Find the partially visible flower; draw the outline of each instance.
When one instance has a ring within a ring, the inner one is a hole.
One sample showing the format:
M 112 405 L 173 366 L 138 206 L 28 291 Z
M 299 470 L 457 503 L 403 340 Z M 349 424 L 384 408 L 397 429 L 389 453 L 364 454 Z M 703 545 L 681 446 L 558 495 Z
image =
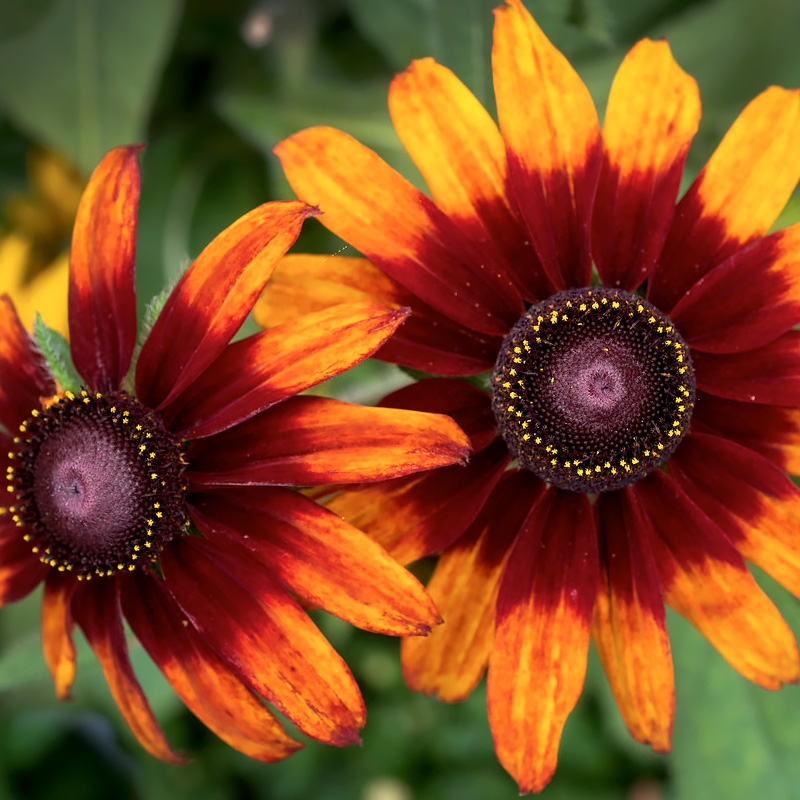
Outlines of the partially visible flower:
M 372 303 L 350 303 L 229 344 L 267 282 L 278 258 L 293 244 L 305 219 L 317 211 L 301 202 L 268 203 L 248 213 L 215 238 L 196 259 L 164 303 L 137 356 L 134 262 L 139 181 L 136 146 L 113 149 L 94 172 L 81 201 L 72 240 L 69 292 L 70 353 L 76 376 L 50 336 L 43 347 L 60 385 L 6 297 L 0 298 L 0 432 L 10 506 L 0 512 L 0 604 L 15 602 L 43 582 L 43 649 L 60 699 L 68 696 L 75 672 L 74 621 L 80 626 L 99 660 L 115 700 L 134 734 L 150 753 L 169 762 L 185 760 L 166 742 L 130 665 L 123 617 L 192 713 L 229 744 L 257 760 L 284 759 L 299 747 L 259 697 L 266 699 L 309 737 L 338 746 L 355 742 L 364 720 L 363 702 L 352 675 L 298 603 L 298 598 L 369 630 L 398 635 L 426 633 L 439 617 L 421 585 L 371 540 L 291 487 L 382 479 L 464 460 L 467 438 L 448 417 L 359 406 L 297 394 L 369 357 L 405 319 L 407 312 Z
M 382 404 L 451 414 L 471 436 L 474 450 L 469 466 L 343 491 L 328 506 L 379 540 L 403 563 L 443 550 L 429 587 L 446 622 L 427 639 L 403 641 L 403 667 L 410 686 L 452 702 L 468 696 L 488 666 L 488 713 L 498 758 L 524 791 L 540 791 L 554 772 L 563 725 L 582 692 L 589 642 L 592 637 L 631 735 L 661 751 L 670 748 L 674 705 L 673 673 L 664 601 L 688 618 L 741 674 L 767 689 L 798 680 L 800 666 L 793 634 L 746 568 L 745 557 L 800 594 L 800 492 L 786 474 L 800 472 L 800 286 L 800 225 L 766 236 L 800 177 L 800 92 L 770 87 L 747 106 L 682 199 L 676 204 L 685 158 L 701 116 L 697 84 L 676 65 L 666 42 L 641 41 L 630 50 L 613 81 L 602 130 L 586 87 L 518 0 L 496 10 L 493 67 L 500 129 L 452 72 L 426 58 L 393 80 L 388 100 L 395 128 L 429 186 L 432 201 L 347 134 L 327 128 L 306 129 L 277 145 L 277 154 L 297 195 L 322 207 L 321 222 L 370 259 L 288 256 L 255 312 L 263 325 L 358 297 L 413 308 L 410 319 L 377 356 L 413 369 L 446 376 L 420 381 L 386 398 Z
M 28 155 L 28 171 L 31 190 L 28 194 L 13 195 L 5 204 L 0 229 L 0 294 L 10 294 L 24 325 L 31 327 L 37 311 L 50 327 L 65 335 L 67 331 L 68 242 L 84 183 L 77 171 L 58 153 L 40 148 L 33 148 Z

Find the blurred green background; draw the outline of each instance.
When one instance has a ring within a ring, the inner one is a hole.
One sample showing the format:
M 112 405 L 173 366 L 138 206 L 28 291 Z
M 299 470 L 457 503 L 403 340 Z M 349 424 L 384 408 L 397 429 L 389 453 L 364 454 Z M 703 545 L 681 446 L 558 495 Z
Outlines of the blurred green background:
M 413 58 L 430 55 L 451 67 L 491 109 L 491 0 L 0 0 L 0 289 L 15 269 L 2 246 L 13 236 L 26 244 L 25 283 L 65 252 L 77 189 L 106 150 L 117 144 L 145 141 L 138 247 L 138 290 L 141 304 L 172 281 L 214 235 L 248 209 L 266 200 L 292 196 L 270 149 L 281 138 L 309 124 L 327 123 L 351 132 L 418 183 L 419 177 L 393 134 L 386 108 L 387 81 Z M 94 659 L 82 642 L 73 701 L 57 704 L 42 660 L 38 630 L 39 594 L 0 612 L 0 800 L 100 798 L 303 800 L 500 800 L 517 796 L 516 787 L 494 759 L 482 686 L 466 703 L 450 706 L 413 694 L 402 685 L 396 641 L 353 630 L 342 622 L 318 613 L 319 624 L 348 661 L 363 689 L 369 711 L 363 746 L 340 751 L 313 743 L 283 764 L 265 765 L 248 760 L 216 739 L 187 713 L 137 643 L 132 643 L 134 666 L 171 741 L 194 756 L 189 767 L 166 766 L 144 754 L 122 722 Z M 691 627 L 673 614 L 670 618 L 677 687 L 674 751 L 661 757 L 629 739 L 592 653 L 584 696 L 567 724 L 556 778 L 543 794 L 547 800 L 582 798 L 761 800 L 800 798 L 800 688 L 770 694 L 741 680 Z M 616 67 L 629 46 L 643 36 L 668 38 L 678 62 L 699 81 L 705 114 L 686 169 L 693 176 L 746 102 L 768 85 L 800 86 L 800 3 L 786 0 L 525 0 L 541 25 L 583 75 L 601 111 Z M 392 387 L 399 378 L 392 368 L 372 362 L 335 381 L 327 390 L 344 398 L 372 402 Z M 298 248 L 337 253 L 342 245 L 314 222 L 307 225 Z M 759 575 L 795 631 L 800 631 L 800 606 L 785 592 Z M 800 219 L 797 192 L 778 226 Z M 57 154 L 76 171 L 41 170 Z

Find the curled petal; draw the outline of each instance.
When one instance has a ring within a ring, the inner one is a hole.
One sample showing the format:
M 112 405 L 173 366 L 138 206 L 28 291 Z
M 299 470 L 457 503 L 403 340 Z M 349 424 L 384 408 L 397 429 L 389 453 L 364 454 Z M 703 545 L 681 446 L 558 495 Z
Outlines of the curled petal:
M 288 400 L 220 434 L 193 442 L 187 455 L 192 468 L 187 474 L 195 488 L 222 485 L 283 485 L 310 486 L 328 483 L 348 483 L 383 480 L 464 461 L 469 450 L 469 440 L 449 417 L 410 411 L 365 407 L 327 398 L 300 396 Z
M 295 201 L 267 203 L 247 213 L 222 232 L 202 251 L 172 291 L 141 350 L 136 369 L 136 388 L 139 399 L 151 408 L 161 409 L 172 401 L 212 364 L 244 321 L 270 277 L 275 265 L 297 238 L 304 220 L 318 212 L 302 203 Z
M 69 297 L 69 328 L 72 359 L 78 372 L 91 388 L 104 391 L 118 389 L 128 370 L 136 339 L 136 305 L 134 281 L 137 217 L 140 183 L 137 155 L 142 145 L 114 148 L 104 157 L 92 175 L 81 199 L 74 225 L 70 258 Z

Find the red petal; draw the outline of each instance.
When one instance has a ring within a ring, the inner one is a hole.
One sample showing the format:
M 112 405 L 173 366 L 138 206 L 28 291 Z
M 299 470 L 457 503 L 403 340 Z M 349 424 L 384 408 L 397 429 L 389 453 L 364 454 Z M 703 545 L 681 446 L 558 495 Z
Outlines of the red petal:
M 428 636 L 403 639 L 402 647 L 403 670 L 406 681 L 411 688 L 448 702 L 464 700 L 476 686 L 486 668 L 493 643 L 495 606 L 501 573 L 513 541 L 522 523 L 544 489 L 544 484 L 524 469 L 505 473 L 469 530 L 442 554 L 427 588 L 445 621 Z
M 677 66 L 666 42 L 655 42 L 645 39 L 634 45 L 619 68 L 611 88 L 603 125 L 604 161 L 594 205 L 592 233 L 592 254 L 605 285 L 634 290 L 647 277 L 660 253 L 671 221 L 686 156 L 700 119 L 700 99 L 696 82 Z
M 794 190 L 800 176 L 800 149 L 796 146 L 800 135 L 800 91 L 770 87 L 748 104 L 727 133 L 707 164 L 678 204 L 665 247 L 648 284 L 648 298 L 667 314 L 696 281 L 743 246 L 765 234 L 773 224 Z
M 592 626 L 593 639 L 619 708 L 632 736 L 639 741 L 651 745 L 656 751 L 667 752 L 670 748 L 675 702 L 674 679 L 664 606 L 655 565 L 644 532 L 648 524 L 627 490 L 599 494 L 594 507 L 599 540 L 601 579 Z
M 800 410 L 752 403 L 727 400 L 698 391 L 691 425 L 694 430 L 723 436 L 760 453 L 791 474 L 800 475 Z
M 407 311 L 391 311 L 376 304 L 359 303 L 339 306 L 315 313 L 262 334 L 248 337 L 227 347 L 206 372 L 165 411 L 170 429 L 179 438 L 190 439 L 208 436 L 230 427 L 277 403 L 348 369 L 371 355 L 397 328 L 407 316 Z
M 202 494 L 190 498 L 193 519 L 203 533 L 237 558 L 246 562 L 254 558 L 278 581 L 305 600 L 366 630 L 393 635 L 426 634 L 441 621 L 436 608 L 419 582 L 371 539 L 323 507 L 295 491 L 276 487 L 257 487 Z
M 399 138 L 421 172 L 438 207 L 451 217 L 479 255 L 481 265 L 486 274 L 497 277 L 498 285 L 515 298 L 521 293 L 528 299 L 542 299 L 556 291 L 539 265 L 523 224 L 511 208 L 506 193 L 507 166 L 504 140 L 489 113 L 449 69 L 426 58 L 414 61 L 406 71 L 395 76 L 389 90 L 389 110 Z
M 216 237 L 198 256 L 171 293 L 141 351 L 136 368 L 136 388 L 139 399 L 151 408 L 162 408 L 172 401 L 212 364 L 247 317 L 268 280 L 278 260 L 296 240 L 304 220 L 317 212 L 299 201 L 266 203 L 243 216 Z
M 800 543 L 797 533 L 800 523 L 800 490 L 781 470 L 753 451 L 720 437 L 693 433 L 684 440 L 670 463 L 670 473 L 700 507 L 723 529 L 746 558 L 766 571 L 790 591 L 800 594 Z
M 173 751 L 166 740 L 153 714 L 149 704 L 134 674 L 130 661 L 121 616 L 119 592 L 120 579 L 101 578 L 80 588 L 75 594 L 73 605 L 74 615 L 99 661 L 114 699 L 131 730 L 144 748 L 152 755 L 164 761 L 177 764 L 186 763 L 187 759 Z
M 51 569 L 40 562 L 37 556 L 32 553 L 30 544 L 24 541 L 21 530 L 6 516 L 0 516 L 0 606 L 15 602 L 28 595 L 45 577 Z
M 302 610 L 261 566 L 248 559 L 237 559 L 223 549 L 196 537 L 183 537 L 173 541 L 162 555 L 162 565 L 167 585 L 186 616 L 204 639 L 244 683 L 265 697 L 306 735 L 322 742 L 341 746 L 358 742 L 358 729 L 364 725 L 365 710 L 358 688 L 345 664 Z
M 464 461 L 468 452 L 469 441 L 449 417 L 394 409 L 368 408 L 327 398 L 302 396 L 289 399 L 235 427 L 209 438 L 193 442 L 187 455 L 192 469 L 186 474 L 195 488 L 222 485 L 283 485 L 310 486 L 328 483 L 348 483 L 383 480 Z
M 551 489 L 531 511 L 509 555 L 498 593 L 495 639 L 490 659 L 487 689 L 489 718 L 498 759 L 519 785 L 521 792 L 541 791 L 554 773 L 563 725 L 578 699 L 583 688 L 590 634 L 590 622 L 597 593 L 598 577 L 597 546 L 591 508 L 585 495 Z
M 299 197 L 320 205 L 326 211 L 319 221 L 381 268 L 384 272 L 433 308 L 464 326 L 483 333 L 503 336 L 523 311 L 521 299 L 480 268 L 480 255 L 470 249 L 459 229 L 428 197 L 421 193 L 373 152 L 343 132 L 327 127 L 314 127 L 295 134 L 277 145 L 275 151 L 293 188 Z
M 55 384 L 36 345 L 21 324 L 11 301 L 6 295 L 0 298 L 0 425 L 5 427 L 12 435 L 16 433 L 20 424 L 30 415 L 32 410 L 41 407 L 40 398 L 53 395 L 56 390 Z
M 115 148 L 106 154 L 92 175 L 81 199 L 74 226 L 70 259 L 69 304 L 69 328 L 72 359 L 78 372 L 90 388 L 105 391 L 118 389 L 128 370 L 136 339 L 135 261 L 137 216 L 140 182 L 137 154 L 142 145 Z
M 42 641 L 44 657 L 53 679 L 57 698 L 63 700 L 68 698 L 76 670 L 76 657 L 73 636 L 72 598 L 78 583 L 74 576 L 51 570 L 45 582 L 42 604 Z
M 492 489 L 505 470 L 511 458 L 503 442 L 499 440 L 472 457 L 466 466 L 444 467 L 423 475 L 415 475 L 375 484 L 369 484 L 344 491 L 326 503 L 328 508 L 374 539 L 402 564 L 408 564 L 424 556 L 440 551 L 459 537 L 474 520 Z
M 696 373 L 696 387 L 716 396 L 735 400 L 796 407 L 800 406 L 800 331 L 792 330 L 766 345 L 742 353 L 712 354 L 693 351 L 692 357 Z
M 377 301 L 391 308 L 409 307 L 413 313 L 375 355 L 378 359 L 434 374 L 445 375 L 471 375 L 492 370 L 501 341 L 500 337 L 481 334 L 459 325 L 423 303 L 417 297 L 384 274 L 379 268 L 362 258 L 313 255 L 288 255 L 280 261 L 272 278 L 252 312 L 258 325 L 269 329 L 341 303 Z
M 507 145 L 508 161 L 508 190 L 528 228 L 534 246 L 545 271 L 556 287 L 587 286 L 591 275 L 590 217 L 602 159 L 602 147 L 596 111 L 588 90 L 564 57 L 547 39 L 520 0 L 508 0 L 508 4 L 496 9 L 493 55 L 494 83 L 500 127 Z
M 773 341 L 800 321 L 800 223 L 758 241 L 740 250 L 701 279 L 683 296 L 669 315 L 691 348 L 713 353 L 728 353 L 752 349 Z
M 642 500 L 654 532 L 650 536 L 661 585 L 667 602 L 693 624 L 736 670 L 752 681 L 766 688 L 777 689 L 787 682 L 796 682 L 800 673 L 800 662 L 793 634 L 772 603 L 752 578 L 741 556 L 718 526 L 698 508 L 678 485 L 663 472 L 656 471 L 634 486 L 633 491 Z
M 184 617 L 160 580 L 140 572 L 135 580 L 126 582 L 123 598 L 125 613 L 135 634 L 187 707 L 208 727 L 228 744 L 251 758 L 267 762 L 284 759 L 303 746 L 286 733 L 279 721 L 214 652 Z

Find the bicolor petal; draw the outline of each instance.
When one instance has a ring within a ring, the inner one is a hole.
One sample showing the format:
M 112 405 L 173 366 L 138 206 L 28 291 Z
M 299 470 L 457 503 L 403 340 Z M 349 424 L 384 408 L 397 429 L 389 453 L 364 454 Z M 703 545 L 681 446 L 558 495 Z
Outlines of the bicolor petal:
M 139 400 L 158 411 L 176 398 L 214 362 L 244 321 L 267 282 L 276 263 L 294 243 L 304 220 L 319 212 L 303 203 L 294 201 L 267 203 L 245 214 L 216 237 L 195 260 L 170 294 L 142 348 L 136 367 L 136 389 Z
M 662 249 L 671 221 L 687 152 L 700 120 L 700 98 L 696 82 L 675 64 L 668 43 L 642 40 L 630 50 L 618 71 L 611 88 L 603 124 L 604 155 L 592 220 L 592 253 L 604 285 L 633 291 L 638 287 L 651 271 Z
M 45 582 L 42 603 L 42 642 L 44 657 L 55 686 L 56 697 L 60 700 L 67 699 L 74 679 L 76 668 L 76 655 L 73 637 L 74 624 L 71 604 L 77 583 L 71 576 L 52 571 Z
M 81 199 L 74 225 L 70 258 L 69 295 L 69 335 L 72 359 L 77 370 L 88 385 L 97 390 L 106 391 L 118 389 L 129 368 L 137 334 L 134 277 L 137 217 L 140 182 L 137 155 L 142 146 L 115 147 L 103 159 L 93 173 Z
M 490 658 L 487 690 L 489 720 L 499 761 L 518 783 L 521 792 L 540 791 L 548 783 L 555 769 L 562 729 L 583 688 L 590 635 L 590 624 L 597 593 L 598 577 L 597 544 L 591 509 L 586 496 L 550 489 L 529 514 L 510 553 L 499 587 L 494 644 Z

